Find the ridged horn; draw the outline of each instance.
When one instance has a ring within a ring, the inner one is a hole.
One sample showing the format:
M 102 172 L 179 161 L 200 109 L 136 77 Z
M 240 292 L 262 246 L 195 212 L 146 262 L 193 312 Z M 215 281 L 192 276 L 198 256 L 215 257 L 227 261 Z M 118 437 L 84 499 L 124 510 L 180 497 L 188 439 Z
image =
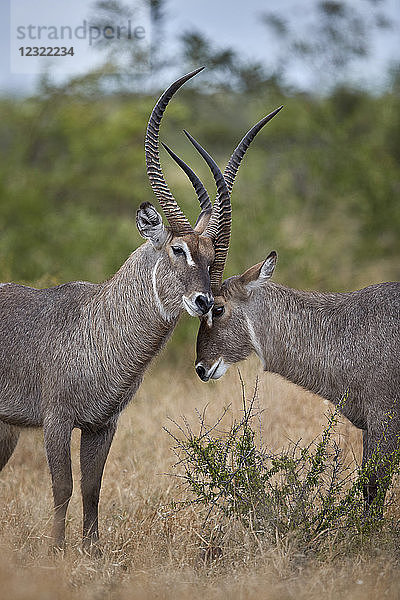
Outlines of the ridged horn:
M 232 190 L 235 179 L 242 160 L 248 148 L 255 137 L 259 132 L 284 106 L 280 106 L 262 119 L 251 128 L 245 135 L 239 143 L 232 154 L 224 171 L 224 178 L 230 194 Z M 227 247 L 223 260 L 221 259 L 217 264 L 214 262 L 210 269 L 210 277 L 212 284 L 213 293 L 216 294 L 222 285 L 223 275 L 228 249 Z M 209 222 L 205 230 L 204 235 L 215 236 L 215 231 L 219 232 L 220 222 L 219 210 L 220 200 L 217 195 Z M 218 233 L 217 235 L 223 235 Z
M 251 128 L 244 136 L 237 146 L 232 154 L 224 171 L 224 177 L 228 187 L 229 193 L 231 194 L 234 182 L 242 160 L 252 141 L 259 132 L 284 106 L 280 106 L 262 119 Z M 211 216 L 208 226 L 205 232 L 208 235 L 216 230 L 218 226 L 218 212 L 216 209 Z M 217 196 L 214 206 L 218 203 L 218 198 Z
M 230 193 L 226 182 L 223 175 L 214 160 L 190 134 L 184 130 L 185 134 L 210 167 L 217 187 L 217 200 L 213 208 L 211 219 L 216 215 L 215 226 L 211 229 L 208 224 L 204 234 L 212 239 L 214 243 L 215 258 L 210 270 L 210 278 L 211 288 L 214 294 L 218 291 L 222 282 L 222 277 L 225 263 L 228 251 L 231 231 L 231 210 Z
M 161 206 L 171 228 L 180 234 L 191 233 L 193 230 L 188 220 L 183 213 L 178 205 L 165 180 L 161 167 L 159 153 L 159 130 L 162 117 L 167 106 L 172 97 L 179 88 L 187 81 L 204 69 L 204 66 L 178 79 L 167 88 L 161 96 L 154 107 L 149 120 L 146 132 L 145 141 L 145 153 L 147 172 L 151 186 Z
M 199 178 L 189 166 L 166 145 L 165 143 L 161 142 L 165 149 L 173 159 L 182 169 L 188 177 L 193 186 L 199 201 L 202 212 L 212 210 L 212 204 L 208 194 L 203 184 Z
M 263 118 L 250 129 L 241 140 L 231 156 L 227 165 L 224 171 L 224 177 L 230 193 L 231 193 L 236 176 L 242 160 L 248 148 L 255 137 L 259 132 L 283 107 L 282 105 Z

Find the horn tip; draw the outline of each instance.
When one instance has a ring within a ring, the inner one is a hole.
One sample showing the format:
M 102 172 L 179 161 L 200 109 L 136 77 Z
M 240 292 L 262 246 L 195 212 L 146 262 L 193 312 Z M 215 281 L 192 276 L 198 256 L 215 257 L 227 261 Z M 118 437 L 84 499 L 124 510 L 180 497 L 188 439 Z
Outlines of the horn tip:
M 189 79 L 193 77 L 202 71 L 207 67 L 204 66 L 202 66 L 188 73 L 185 77 Z
M 174 152 L 170 149 L 168 145 L 161 141 L 161 143 L 162 145 L 169 155 L 175 159 L 177 158 Z
M 274 110 L 267 116 L 273 117 L 281 111 L 284 107 L 284 105 L 282 105 L 280 106 Z

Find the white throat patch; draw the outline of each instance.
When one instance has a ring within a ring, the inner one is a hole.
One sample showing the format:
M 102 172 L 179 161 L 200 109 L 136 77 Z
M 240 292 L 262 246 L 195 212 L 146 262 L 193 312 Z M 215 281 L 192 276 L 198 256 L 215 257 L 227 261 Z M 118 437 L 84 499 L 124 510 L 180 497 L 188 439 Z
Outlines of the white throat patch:
M 172 320 L 172 316 L 166 311 L 162 303 L 158 293 L 157 286 L 157 272 L 158 266 L 161 260 L 161 257 L 159 257 L 156 262 L 152 270 L 152 284 L 155 301 L 157 307 L 161 316 L 165 321 L 169 322 Z
M 263 356 L 261 346 L 256 336 L 254 328 L 247 314 L 245 314 L 250 339 L 254 349 L 262 364 L 264 369 L 265 369 L 266 363 L 265 365 L 265 360 Z

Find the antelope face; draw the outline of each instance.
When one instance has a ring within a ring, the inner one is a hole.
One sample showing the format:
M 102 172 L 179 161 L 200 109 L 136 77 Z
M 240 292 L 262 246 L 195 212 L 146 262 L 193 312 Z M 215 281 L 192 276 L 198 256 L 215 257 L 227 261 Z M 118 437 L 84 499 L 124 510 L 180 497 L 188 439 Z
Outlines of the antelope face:
M 194 233 L 183 236 L 176 236 L 166 245 L 166 251 L 168 255 L 171 275 L 174 279 L 177 290 L 182 299 L 182 307 L 192 316 L 202 316 L 208 313 L 212 307 L 214 300 L 211 291 L 209 270 L 214 258 L 214 247 L 211 239 Z
M 183 307 L 192 316 L 202 316 L 208 313 L 213 305 L 213 297 L 211 292 L 209 270 L 214 258 L 214 248 L 212 240 L 194 231 L 183 235 L 174 235 L 163 225 L 161 216 L 150 203 L 143 203 L 137 212 L 136 221 L 139 232 L 143 237 L 151 242 L 155 256 L 155 262 L 152 272 L 152 284 L 156 302 L 166 315 L 177 315 Z
M 214 306 L 209 316 L 202 317 L 197 339 L 197 347 L 196 372 L 203 381 L 220 378 L 224 375 L 230 365 L 247 358 L 253 350 L 260 353 L 260 344 L 256 337 L 250 316 L 252 312 L 250 304 L 253 292 L 263 285 L 272 275 L 276 262 L 276 253 L 272 252 L 265 261 L 253 266 L 241 275 L 230 278 L 222 284 L 220 294 L 216 295 Z
M 232 280 L 226 280 L 220 295 L 216 296 L 214 306 L 209 316 L 202 317 L 197 339 L 196 373 L 205 383 L 211 379 L 218 379 L 224 375 L 230 365 L 248 357 L 252 350 L 245 319 L 243 303 L 244 299 L 237 289 Z

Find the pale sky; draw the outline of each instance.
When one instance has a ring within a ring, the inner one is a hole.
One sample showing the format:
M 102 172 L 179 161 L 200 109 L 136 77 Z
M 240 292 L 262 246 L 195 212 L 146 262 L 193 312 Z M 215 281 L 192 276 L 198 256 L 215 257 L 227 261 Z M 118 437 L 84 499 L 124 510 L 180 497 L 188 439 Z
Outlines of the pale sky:
M 205 34 L 218 47 L 233 47 L 244 58 L 272 62 L 280 42 L 272 36 L 268 37 L 267 31 L 260 18 L 261 13 L 278 11 L 294 19 L 300 31 L 307 21 L 306 0 L 249 0 L 238 2 L 231 0 L 168 0 L 166 10 L 165 47 L 167 54 L 173 54 L 178 45 L 179 35 L 185 31 L 197 30 Z M 15 32 L 17 25 L 32 23 L 45 26 L 52 24 L 75 27 L 88 18 L 94 0 L 0 0 L 0 93 L 6 91 L 33 91 L 37 77 L 34 73 L 37 59 L 17 56 L 19 45 L 40 45 L 40 41 L 26 39 L 17 41 Z M 379 81 L 389 61 L 400 63 L 399 41 L 400 37 L 400 0 L 377 0 L 376 5 L 394 24 L 394 30 L 381 32 L 372 39 L 372 55 L 358 75 L 365 81 Z M 90 48 L 87 40 L 79 45 L 79 40 L 74 39 L 75 56 L 54 58 L 50 71 L 58 80 L 89 70 L 99 63 L 101 57 L 97 51 Z M 307 72 L 303 68 L 291 73 L 292 81 L 307 86 Z M 366 0 L 348 0 L 350 4 L 363 10 L 365 15 L 371 10 L 371 4 Z M 136 5 L 142 0 L 124 0 L 126 4 Z M 142 16 L 138 20 L 147 27 L 146 17 Z M 12 62 L 10 60 L 10 38 L 15 42 L 11 47 Z M 33 9 L 33 14 L 25 14 Z

